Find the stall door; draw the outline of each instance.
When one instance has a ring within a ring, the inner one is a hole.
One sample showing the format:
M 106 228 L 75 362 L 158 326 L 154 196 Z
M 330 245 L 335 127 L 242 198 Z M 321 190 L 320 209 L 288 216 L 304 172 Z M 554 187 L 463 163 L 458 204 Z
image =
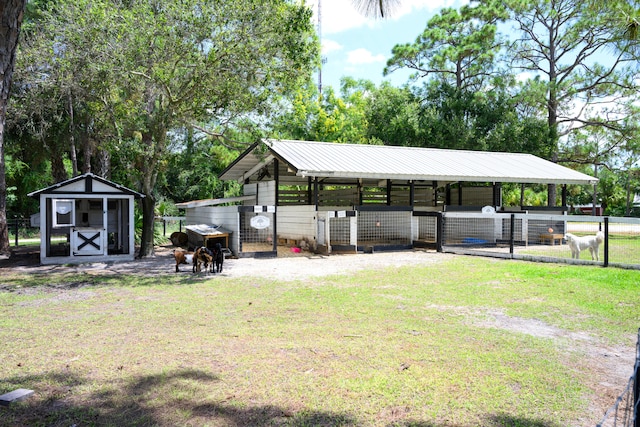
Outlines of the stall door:
M 74 228 L 72 232 L 72 246 L 73 254 L 77 256 L 87 255 L 88 256 L 102 255 L 106 254 L 105 241 L 105 229 L 89 228 Z

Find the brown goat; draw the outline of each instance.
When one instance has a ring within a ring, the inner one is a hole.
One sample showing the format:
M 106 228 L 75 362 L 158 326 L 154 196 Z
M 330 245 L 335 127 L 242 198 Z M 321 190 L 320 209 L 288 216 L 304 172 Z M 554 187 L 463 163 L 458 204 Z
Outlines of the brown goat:
M 206 271 L 214 272 L 214 261 L 213 252 L 209 249 L 205 247 L 198 247 L 195 251 L 193 257 L 193 273 L 200 272 L 203 263 Z
M 189 252 L 182 250 L 178 249 L 174 251 L 174 255 L 176 263 L 176 272 L 179 272 L 179 265 L 182 264 L 188 264 L 192 262 L 193 258 L 193 252 Z

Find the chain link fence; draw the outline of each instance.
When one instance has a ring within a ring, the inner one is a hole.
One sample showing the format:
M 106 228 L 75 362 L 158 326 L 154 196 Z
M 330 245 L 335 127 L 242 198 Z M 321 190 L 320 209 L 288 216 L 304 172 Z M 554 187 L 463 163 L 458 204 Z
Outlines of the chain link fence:
M 596 216 L 578 216 L 560 215 L 492 213 L 446 212 L 441 214 L 441 250 L 456 253 L 549 262 L 562 262 L 576 264 L 590 264 L 640 269 L 640 219 Z
M 597 427 L 640 427 L 639 407 L 640 401 L 640 385 L 638 381 L 638 373 L 640 369 L 640 328 L 638 334 L 638 339 L 636 347 L 636 359 L 633 374 L 630 378 L 628 383 L 624 390 L 616 400 L 614 404 L 608 409 L 603 418 L 597 425 Z

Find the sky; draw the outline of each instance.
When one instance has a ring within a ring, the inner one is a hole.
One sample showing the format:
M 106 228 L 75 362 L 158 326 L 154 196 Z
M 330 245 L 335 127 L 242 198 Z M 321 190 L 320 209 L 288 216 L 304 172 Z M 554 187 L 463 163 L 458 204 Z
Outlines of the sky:
M 335 91 L 339 92 L 341 78 L 345 76 L 370 80 L 377 85 L 386 80 L 396 86 L 400 86 L 408 82 L 411 70 L 397 70 L 384 78 L 383 71 L 387 61 L 392 55 L 392 48 L 397 44 L 413 43 L 425 28 L 428 20 L 444 7 L 459 8 L 467 0 L 400 0 L 399 5 L 387 20 L 367 18 L 353 8 L 352 0 L 307 0 L 307 4 L 313 7 L 317 24 L 318 20 L 318 5 L 320 1 L 321 31 L 323 57 L 326 61 L 322 67 L 322 88 L 332 86 Z

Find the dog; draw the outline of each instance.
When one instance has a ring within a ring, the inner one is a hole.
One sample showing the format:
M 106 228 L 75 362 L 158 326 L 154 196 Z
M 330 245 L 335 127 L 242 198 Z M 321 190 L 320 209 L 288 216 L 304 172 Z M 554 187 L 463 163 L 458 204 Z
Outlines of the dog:
M 193 258 L 193 252 L 189 252 L 182 250 L 178 249 L 174 251 L 174 255 L 176 263 L 176 272 L 179 272 L 179 265 L 182 264 L 188 264 L 192 262 Z
M 576 236 L 570 233 L 565 233 L 565 238 L 571 250 L 572 259 L 579 259 L 581 251 L 588 248 L 591 254 L 592 260 L 599 260 L 599 246 L 604 242 L 604 234 L 600 230 L 596 235 L 586 236 Z
M 202 264 L 204 264 L 205 273 L 208 268 L 210 272 L 214 272 L 214 253 L 209 249 L 203 246 L 198 248 L 194 251 L 193 260 L 193 273 L 200 272 L 202 269 Z
M 222 249 L 222 245 L 220 243 L 216 243 L 213 250 L 214 254 L 214 260 L 215 266 L 214 273 L 216 272 L 221 273 L 223 268 L 224 258 L 224 253 Z

